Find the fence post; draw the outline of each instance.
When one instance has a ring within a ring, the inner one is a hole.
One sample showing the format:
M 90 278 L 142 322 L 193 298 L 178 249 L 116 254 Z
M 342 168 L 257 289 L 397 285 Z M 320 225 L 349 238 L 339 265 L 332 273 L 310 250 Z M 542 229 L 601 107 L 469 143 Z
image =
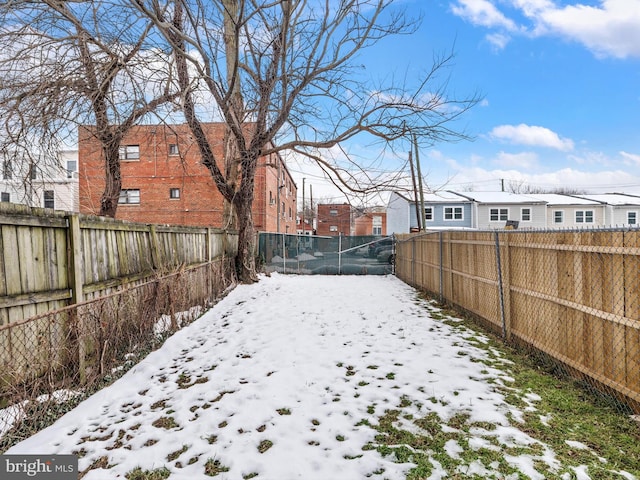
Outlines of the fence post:
M 415 235 L 412 239 L 411 270 L 411 278 L 412 284 L 415 288 L 416 284 L 415 274 L 416 252 L 416 239 Z
M 495 241 L 496 262 L 497 272 L 498 288 L 499 302 L 500 314 L 502 329 L 502 337 L 506 340 L 507 331 L 506 324 L 505 310 L 503 289 L 501 257 L 499 237 L 499 233 L 497 231 L 494 233 Z
M 157 269 L 161 266 L 160 262 L 159 253 L 159 246 L 157 234 L 156 225 L 150 224 L 149 226 L 150 230 L 150 242 L 152 263 L 154 268 Z
M 71 303 L 76 306 L 83 301 L 83 274 L 82 251 L 82 242 L 79 215 L 68 215 L 69 261 L 69 274 L 70 286 L 72 290 L 71 295 Z M 78 359 L 80 380 L 83 385 L 86 381 L 86 364 L 87 342 L 83 315 L 79 314 L 77 307 L 73 313 L 77 323 Z
M 439 233 L 439 293 L 440 297 L 439 300 L 441 304 L 444 302 L 444 277 L 443 260 L 444 256 L 443 247 L 443 233 L 441 230 Z

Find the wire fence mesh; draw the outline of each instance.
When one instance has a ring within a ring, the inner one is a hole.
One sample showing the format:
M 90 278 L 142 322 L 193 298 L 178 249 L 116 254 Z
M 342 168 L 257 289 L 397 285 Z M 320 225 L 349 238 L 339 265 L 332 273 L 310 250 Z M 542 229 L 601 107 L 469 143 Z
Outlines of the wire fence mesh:
M 438 232 L 401 237 L 397 245 L 396 275 L 407 283 L 435 294 L 442 302 L 456 305 L 471 313 L 501 336 L 506 343 L 525 349 L 529 354 L 554 363 L 556 369 L 576 378 L 595 392 L 603 394 L 625 412 L 640 412 L 640 229 L 608 229 L 602 230 L 542 231 Z
M 295 235 L 279 233 L 260 233 L 258 240 L 259 259 L 265 272 L 272 272 L 306 274 L 371 274 L 382 275 L 392 273 L 395 259 L 395 237 L 369 236 L 323 236 Z
M 234 263 L 226 257 L 211 262 L 153 278 L 85 302 L 0 326 L 0 453 L 44 427 L 67 409 L 124 372 L 162 342 L 166 336 L 193 321 L 234 283 Z

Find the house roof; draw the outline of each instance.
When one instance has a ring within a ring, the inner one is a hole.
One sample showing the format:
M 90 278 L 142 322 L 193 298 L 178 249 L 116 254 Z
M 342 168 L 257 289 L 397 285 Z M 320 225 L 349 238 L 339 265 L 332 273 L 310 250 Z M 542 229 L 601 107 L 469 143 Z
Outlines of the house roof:
M 532 196 L 513 193 L 509 192 L 497 191 L 499 192 L 472 192 L 456 193 L 458 195 L 481 204 L 542 204 L 546 202 L 544 200 L 540 200 Z
M 575 205 L 599 205 L 602 203 L 600 201 L 568 195 L 549 193 L 551 194 L 529 194 L 528 196 L 538 199 L 545 202 L 549 205 L 562 205 L 566 206 Z
M 615 206 L 640 206 L 640 197 L 634 195 L 630 195 L 621 193 L 609 193 L 605 194 L 592 194 L 576 195 L 577 198 L 581 198 L 603 203 Z
M 468 203 L 473 201 L 469 199 L 459 195 L 454 192 L 448 191 L 439 191 L 437 192 L 425 192 L 423 195 L 425 203 L 450 203 L 454 202 L 461 203 Z M 402 198 L 410 203 L 415 203 L 414 199 L 409 197 L 406 193 L 392 192 L 396 195 Z

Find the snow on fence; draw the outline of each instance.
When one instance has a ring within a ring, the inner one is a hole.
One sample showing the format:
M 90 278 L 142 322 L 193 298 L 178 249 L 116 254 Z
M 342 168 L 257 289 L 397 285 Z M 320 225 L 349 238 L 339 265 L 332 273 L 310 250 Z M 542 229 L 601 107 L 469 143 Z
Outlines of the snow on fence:
M 2 415 L 2 409 L 11 405 L 36 404 L 35 399 L 54 392 L 61 387 L 72 388 L 98 382 L 127 353 L 140 348 L 157 334 L 157 322 L 167 318 L 171 329 L 179 326 L 180 312 L 193 312 L 193 308 L 208 305 L 235 280 L 233 261 L 237 247 L 237 236 L 214 229 L 139 224 L 8 204 L 0 204 L 0 438 L 9 423 Z
M 555 361 L 567 372 L 640 413 L 640 229 L 609 229 L 604 230 L 544 231 L 493 231 L 489 232 L 445 231 L 401 236 L 397 244 L 396 275 L 407 283 L 435 294 L 444 302 L 456 305 L 482 319 L 508 343 L 524 347 Z

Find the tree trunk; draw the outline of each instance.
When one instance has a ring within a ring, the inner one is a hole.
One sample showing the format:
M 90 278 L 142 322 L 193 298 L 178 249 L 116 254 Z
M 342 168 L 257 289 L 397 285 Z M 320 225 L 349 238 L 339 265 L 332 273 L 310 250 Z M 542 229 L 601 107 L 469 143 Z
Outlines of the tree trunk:
M 105 188 L 101 197 L 100 210 L 100 215 L 115 218 L 122 185 L 122 181 L 120 168 L 119 149 L 119 140 L 103 147 L 105 166 Z
M 240 193 L 235 199 L 234 204 L 238 226 L 238 249 L 236 259 L 236 267 L 238 279 L 241 283 L 255 283 L 258 279 L 256 268 L 255 233 L 252 215 L 252 198 L 248 199 Z

